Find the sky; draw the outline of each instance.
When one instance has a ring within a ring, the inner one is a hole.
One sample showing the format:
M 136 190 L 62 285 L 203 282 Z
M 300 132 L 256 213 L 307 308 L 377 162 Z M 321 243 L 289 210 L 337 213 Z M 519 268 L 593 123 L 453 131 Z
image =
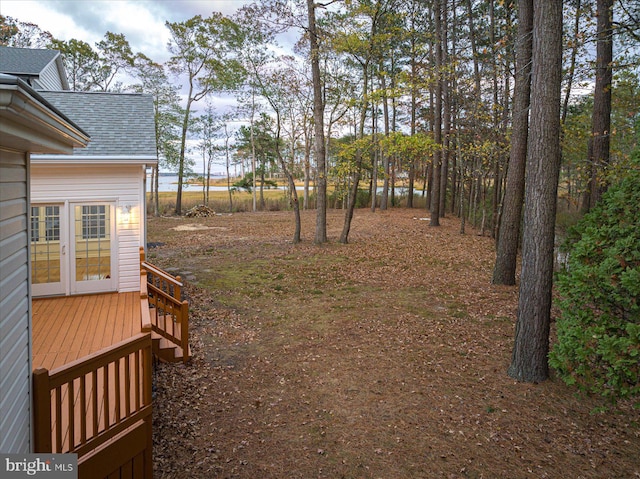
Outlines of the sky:
M 0 0 L 0 14 L 38 25 L 42 30 L 49 31 L 54 37 L 62 40 L 77 39 L 85 41 L 93 46 L 102 39 L 107 31 L 124 34 L 131 46 L 134 52 L 142 52 L 156 62 L 164 63 L 170 56 L 166 46 L 170 36 L 164 22 L 183 21 L 198 14 L 209 16 L 214 10 L 230 16 L 248 0 L 62 0 Z
M 175 22 L 184 21 L 198 14 L 208 17 L 214 10 L 229 16 L 249 0 L 55 0 L 0 0 L 0 14 L 12 17 L 20 21 L 34 23 L 60 40 L 68 40 L 73 38 L 84 41 L 95 47 L 96 42 L 101 41 L 107 31 L 124 34 L 134 53 L 140 52 L 159 63 L 165 63 L 171 56 L 166 47 L 169 40 L 169 33 L 165 25 L 166 21 Z M 229 96 L 219 96 L 214 98 L 214 105 L 223 110 L 235 105 L 235 99 Z M 187 144 L 192 147 L 188 156 L 196 162 L 195 170 L 202 170 L 195 146 L 198 140 L 190 139 Z M 193 107 L 195 111 L 206 108 L 203 101 Z M 176 84 L 184 84 L 180 79 L 171 79 Z M 237 129 L 242 122 L 237 122 L 231 129 Z

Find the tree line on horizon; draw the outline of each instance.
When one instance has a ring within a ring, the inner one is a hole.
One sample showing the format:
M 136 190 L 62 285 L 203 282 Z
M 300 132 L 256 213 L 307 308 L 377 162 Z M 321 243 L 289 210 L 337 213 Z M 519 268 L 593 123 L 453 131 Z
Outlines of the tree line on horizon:
M 182 213 L 182 182 L 189 169 L 187 139 L 197 139 L 205 171 L 222 155 L 228 171 L 235 160 L 247 165 L 253 189 L 253 209 L 258 209 L 256 191 L 274 171 L 287 180 L 296 222 L 294 242 L 300 241 L 300 208 L 316 208 L 315 243 L 326 242 L 327 185 L 340 200 L 346 214 L 340 241 L 346 244 L 355 207 L 385 210 L 400 203 L 395 188 L 400 183 L 409 191 L 402 204 L 412 209 L 416 197 L 423 197 L 434 228 L 445 214 L 458 215 L 462 234 L 467 221 L 496 239 L 497 256 L 493 279 L 496 284 L 515 284 L 519 250 L 522 254 L 518 318 L 510 375 L 518 380 L 539 381 L 548 377 L 549 328 L 557 209 L 575 216 L 593 209 L 610 186 L 619 183 L 635 167 L 632 158 L 640 137 L 640 4 L 614 0 L 387 0 L 268 0 L 244 5 L 231 17 L 214 11 L 208 18 L 198 15 L 181 22 L 168 22 L 170 60 L 162 66 L 140 52 L 134 53 L 124 35 L 110 32 L 93 47 L 79 40 L 59 41 L 32 24 L 0 16 L 0 43 L 11 46 L 56 48 L 62 52 L 73 90 L 138 91 L 154 96 L 158 150 L 162 165 L 179 174 L 175 214 Z M 284 32 L 297 32 L 298 40 L 291 54 L 281 55 L 276 39 Z M 218 111 L 212 97 L 222 94 L 235 96 L 238 107 L 232 111 Z M 305 188 L 301 203 L 298 199 L 294 181 L 303 179 Z M 120 80 L 124 72 L 136 80 L 126 87 Z M 238 121 L 245 125 L 234 134 Z

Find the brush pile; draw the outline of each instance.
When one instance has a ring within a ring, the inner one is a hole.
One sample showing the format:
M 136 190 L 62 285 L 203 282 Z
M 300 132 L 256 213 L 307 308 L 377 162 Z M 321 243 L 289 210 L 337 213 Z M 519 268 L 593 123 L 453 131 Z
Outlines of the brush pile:
M 186 217 L 195 218 L 199 218 L 215 216 L 215 211 L 208 207 L 204 205 L 197 205 L 184 214 Z

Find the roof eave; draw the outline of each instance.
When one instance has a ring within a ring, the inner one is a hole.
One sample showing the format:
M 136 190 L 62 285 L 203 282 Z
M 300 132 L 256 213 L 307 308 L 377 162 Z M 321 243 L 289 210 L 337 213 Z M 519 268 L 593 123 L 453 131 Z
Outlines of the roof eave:
M 31 165 L 37 165 L 41 164 L 48 165 L 67 165 L 71 166 L 84 165 L 94 166 L 101 165 L 118 165 L 122 166 L 126 165 L 135 166 L 141 165 L 152 166 L 158 163 L 157 156 L 149 155 L 73 155 L 44 154 L 40 155 L 31 155 Z
M 39 139 L 32 146 L 32 151 L 69 153 L 74 148 L 86 147 L 90 140 L 89 135 L 81 129 L 43 98 L 24 81 L 16 77 L 4 75 L 0 78 L 0 123 L 3 136 L 10 137 Z

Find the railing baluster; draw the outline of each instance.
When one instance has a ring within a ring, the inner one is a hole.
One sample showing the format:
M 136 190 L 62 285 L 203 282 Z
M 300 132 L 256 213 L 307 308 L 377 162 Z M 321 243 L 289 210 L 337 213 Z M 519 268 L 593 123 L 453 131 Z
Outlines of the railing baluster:
M 98 435 L 99 427 L 98 397 L 98 371 L 93 369 L 92 374 L 92 392 L 91 390 L 93 421 L 92 419 L 93 427 L 92 432 L 94 437 Z
M 75 394 L 74 381 L 72 378 L 67 384 L 67 395 L 68 423 L 69 424 L 68 431 L 68 443 L 69 451 L 73 450 L 75 446 Z
M 181 321 L 181 346 L 183 350 L 183 362 L 187 361 L 189 357 L 189 341 L 188 343 L 189 333 L 188 310 L 188 303 L 185 299 L 182 304 L 180 315 Z
M 125 417 L 129 416 L 131 412 L 131 391 L 130 378 L 131 380 L 130 373 L 130 361 L 131 359 L 129 355 L 124 358 L 125 376 L 124 382 L 125 390 Z
M 109 363 L 102 368 L 103 372 L 103 390 L 102 397 L 103 395 L 104 413 L 104 430 L 108 430 L 111 424 L 110 417 L 110 412 L 109 389 Z
M 121 392 L 120 369 L 120 357 L 113 362 L 114 368 L 114 375 L 115 411 L 115 423 L 117 424 L 121 419 L 121 411 L 120 407 L 121 403 Z
M 81 408 L 80 412 L 81 428 L 81 436 L 80 441 L 82 443 L 86 442 L 86 438 L 87 436 L 86 432 L 87 426 L 87 414 L 88 410 L 86 402 L 86 375 L 82 375 L 80 378 L 80 402 Z
M 62 395 L 61 386 L 56 387 L 55 399 L 56 431 L 56 442 L 55 447 L 53 452 L 59 453 L 62 452 L 62 431 L 63 427 L 62 422 Z
M 140 409 L 141 405 L 140 404 L 141 399 L 140 390 L 140 379 L 141 371 L 140 356 L 140 352 L 138 349 L 134 354 L 135 378 L 135 382 L 134 386 L 135 390 L 135 405 L 136 411 Z

